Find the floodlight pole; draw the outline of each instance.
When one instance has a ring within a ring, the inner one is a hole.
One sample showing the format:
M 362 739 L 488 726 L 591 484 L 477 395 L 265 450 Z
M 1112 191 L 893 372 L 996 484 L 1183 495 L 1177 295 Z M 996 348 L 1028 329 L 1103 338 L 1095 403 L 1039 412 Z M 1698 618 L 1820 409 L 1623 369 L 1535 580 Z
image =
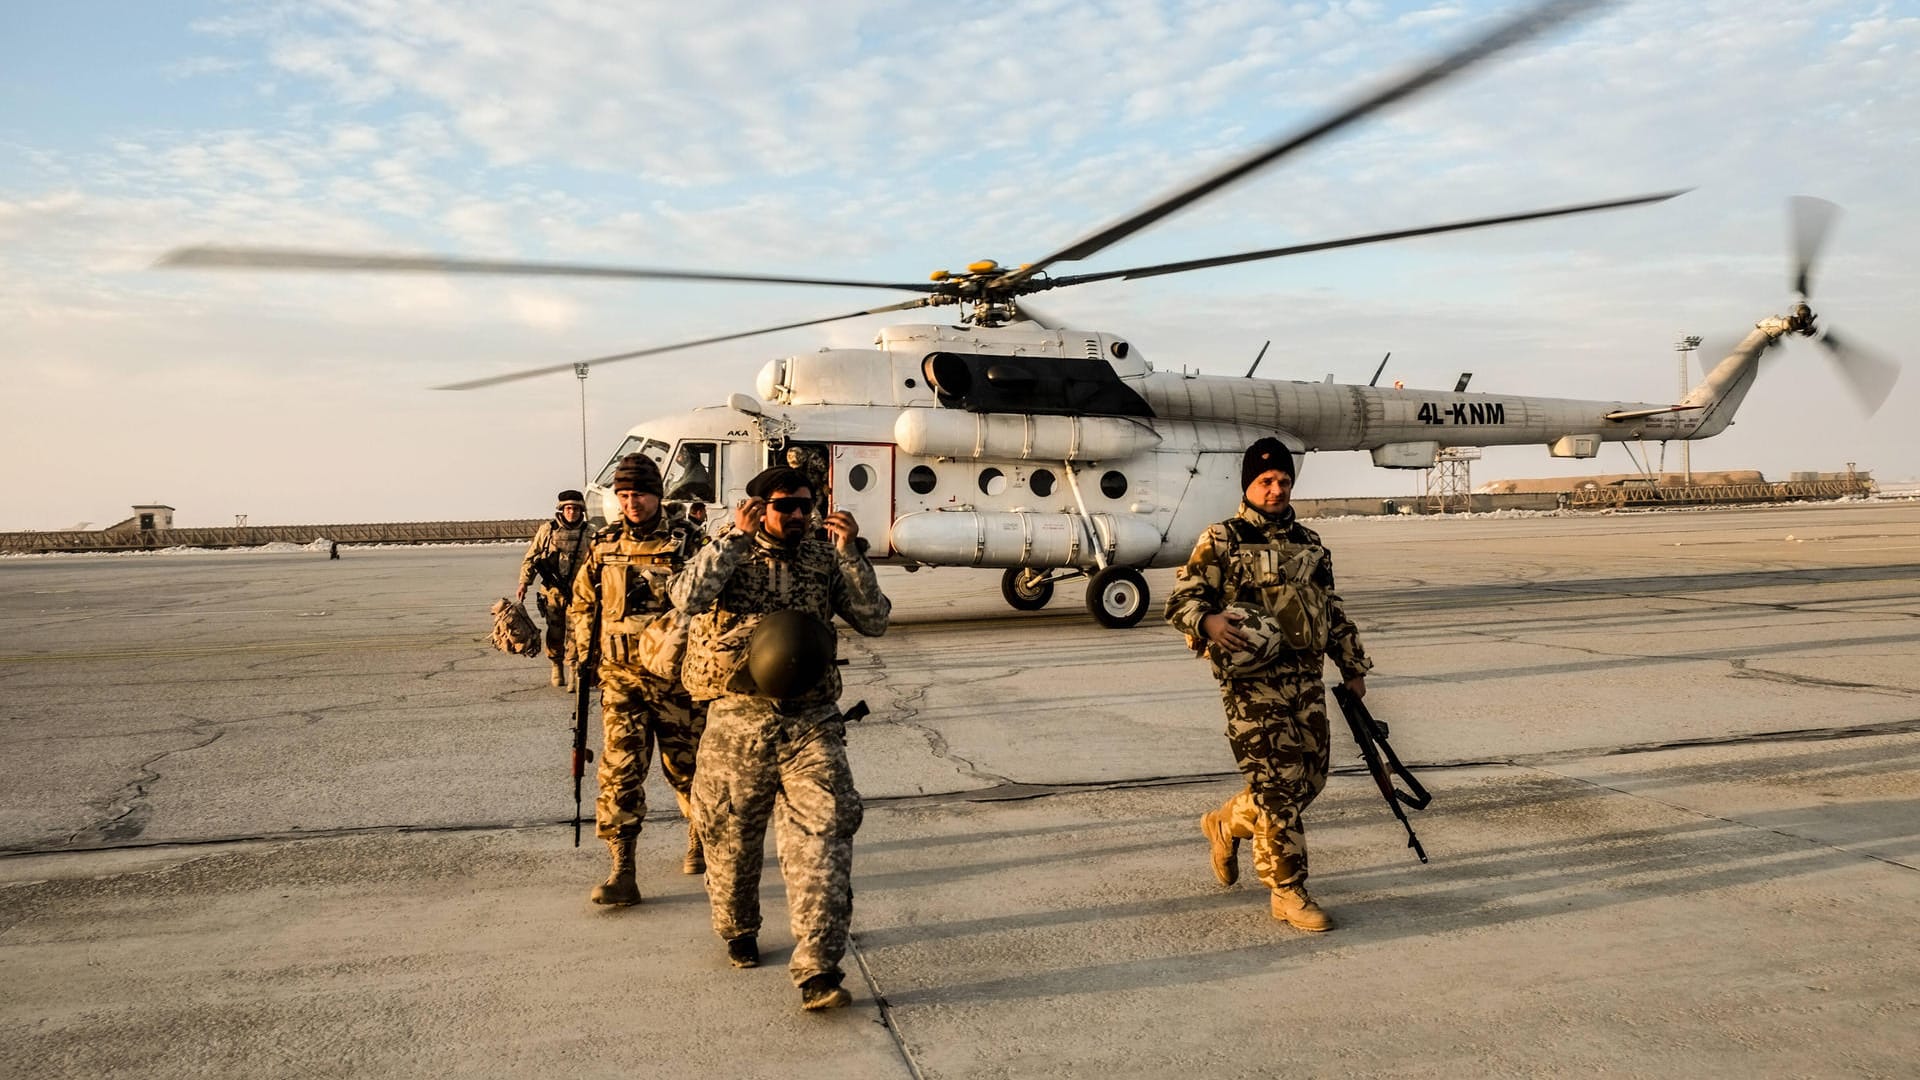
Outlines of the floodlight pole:
M 580 362 L 572 365 L 579 385 L 580 401 L 583 490 L 589 483 L 588 442 L 585 388 L 589 370 L 589 363 Z
M 1684 401 L 1689 390 L 1689 364 L 1692 353 L 1703 343 L 1700 336 L 1683 334 L 1676 343 L 1675 348 L 1679 355 L 1680 400 Z M 1692 483 L 1690 464 L 1690 440 L 1682 440 L 1682 464 L 1685 483 L 1690 487 Z

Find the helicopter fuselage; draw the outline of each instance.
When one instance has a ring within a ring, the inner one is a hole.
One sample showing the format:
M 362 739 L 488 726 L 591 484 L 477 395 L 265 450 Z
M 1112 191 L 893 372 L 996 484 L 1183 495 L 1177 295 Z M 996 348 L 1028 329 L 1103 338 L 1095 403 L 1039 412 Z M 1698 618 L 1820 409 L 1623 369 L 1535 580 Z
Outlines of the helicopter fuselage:
M 746 481 L 793 445 L 813 446 L 828 460 L 830 503 L 855 514 L 877 562 L 1080 571 L 1179 564 L 1204 526 L 1226 515 L 1238 501 L 1240 455 L 1255 438 L 1276 435 L 1298 452 L 1368 450 L 1382 468 L 1428 468 L 1443 447 L 1539 444 L 1560 457 L 1592 457 L 1606 441 L 1700 439 L 1723 430 L 1752 381 L 1759 355 L 1791 326 L 1778 318 L 1762 324 L 1681 404 L 1559 399 L 1158 371 L 1124 340 L 1104 333 L 1010 327 L 911 325 L 886 328 L 872 349 L 827 349 L 770 361 L 757 380 L 758 395 L 635 426 L 615 457 L 638 451 L 654 456 L 666 475 L 667 499 L 714 503 L 716 519 L 743 496 Z M 611 459 L 595 487 L 596 498 L 610 498 Z

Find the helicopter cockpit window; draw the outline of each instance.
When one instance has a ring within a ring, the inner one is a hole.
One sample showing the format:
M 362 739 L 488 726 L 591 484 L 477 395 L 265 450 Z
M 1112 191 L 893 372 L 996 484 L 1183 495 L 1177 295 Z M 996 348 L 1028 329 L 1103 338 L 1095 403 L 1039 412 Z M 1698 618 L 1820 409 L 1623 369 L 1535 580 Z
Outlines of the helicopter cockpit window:
M 658 440 L 630 435 L 608 461 L 600 474 L 596 477 L 594 484 L 602 488 L 608 487 L 612 482 L 614 470 L 621 459 L 630 454 L 640 453 L 652 460 L 658 466 L 663 466 L 670 448 L 666 444 Z
M 674 456 L 664 481 L 665 497 L 671 500 L 694 500 L 712 502 L 715 498 L 717 444 L 709 442 L 683 442 Z

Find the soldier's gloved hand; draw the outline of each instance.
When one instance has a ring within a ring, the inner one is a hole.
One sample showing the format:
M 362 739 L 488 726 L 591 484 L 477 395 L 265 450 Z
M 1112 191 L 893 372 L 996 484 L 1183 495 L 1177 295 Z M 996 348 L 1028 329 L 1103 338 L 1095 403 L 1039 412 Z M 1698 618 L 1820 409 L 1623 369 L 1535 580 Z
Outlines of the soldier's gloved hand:
M 523 602 L 528 588 L 526 584 L 519 585 L 515 595 L 517 602 Z
M 1243 616 L 1236 612 L 1210 614 L 1204 616 L 1200 625 L 1203 635 L 1212 643 L 1228 651 L 1239 651 L 1251 647 L 1251 641 L 1239 628 Z

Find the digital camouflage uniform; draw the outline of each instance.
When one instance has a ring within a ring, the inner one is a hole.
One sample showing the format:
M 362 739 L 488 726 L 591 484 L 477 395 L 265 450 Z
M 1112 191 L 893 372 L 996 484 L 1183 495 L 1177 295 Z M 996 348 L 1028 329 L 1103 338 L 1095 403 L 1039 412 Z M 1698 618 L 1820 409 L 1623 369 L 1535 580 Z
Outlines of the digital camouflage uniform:
M 1363 675 L 1373 667 L 1335 589 L 1331 557 L 1315 532 L 1296 521 L 1291 506 L 1272 518 L 1243 503 L 1234 521 L 1212 525 L 1201 535 L 1166 604 L 1166 620 L 1187 635 L 1190 645 L 1207 651 L 1221 684 L 1228 743 L 1249 786 L 1221 809 L 1234 839 L 1252 839 L 1254 864 L 1259 880 L 1270 889 L 1304 883 L 1309 869 L 1302 814 L 1327 782 L 1330 751 L 1323 669 L 1329 655 L 1345 680 Z M 1282 650 L 1270 665 L 1241 677 L 1226 677 L 1200 628 L 1201 620 L 1233 603 L 1266 610 L 1288 564 L 1312 566 L 1296 594 L 1313 602 L 1304 619 L 1312 644 L 1301 650 Z M 1308 547 L 1320 548 L 1320 558 L 1297 559 Z
M 851 872 L 852 840 L 864 814 L 845 755 L 845 727 L 837 703 L 843 684 L 833 665 L 815 688 L 798 697 L 778 701 L 758 695 L 746 666 L 748 640 L 763 615 L 792 608 L 829 622 L 836 613 L 865 636 L 879 636 L 887 629 L 890 606 L 863 554 L 841 554 L 832 543 L 811 534 L 789 549 L 770 537 L 733 531 L 703 548 L 671 587 L 675 605 L 692 614 L 683 681 L 696 699 L 711 699 L 693 787 L 694 810 L 708 857 L 706 881 L 716 933 L 730 941 L 760 929 L 759 889 L 765 830 L 771 817 L 788 898 L 795 946 L 789 969 L 796 986 L 818 975 L 839 978 L 852 914 Z
M 538 579 L 537 606 L 545 623 L 545 644 L 548 657 L 558 667 L 572 660 L 568 647 L 568 614 L 573 578 L 585 558 L 592 533 L 583 516 L 578 527 L 569 527 L 556 517 L 540 524 L 524 556 L 519 573 L 518 586 L 528 587 Z
M 683 816 L 693 819 L 689 799 L 704 717 L 682 688 L 657 677 L 642 668 L 634 647 L 641 629 L 651 616 L 667 608 L 667 581 L 684 566 L 691 540 L 685 528 L 660 515 L 638 527 L 621 518 L 593 536 L 587 558 L 575 580 L 570 616 L 576 641 L 594 640 L 601 694 L 604 743 L 598 766 L 599 793 L 595 803 L 596 835 L 607 841 L 630 840 L 639 834 L 647 807 L 644 785 L 656 744 L 665 778 L 675 793 Z

